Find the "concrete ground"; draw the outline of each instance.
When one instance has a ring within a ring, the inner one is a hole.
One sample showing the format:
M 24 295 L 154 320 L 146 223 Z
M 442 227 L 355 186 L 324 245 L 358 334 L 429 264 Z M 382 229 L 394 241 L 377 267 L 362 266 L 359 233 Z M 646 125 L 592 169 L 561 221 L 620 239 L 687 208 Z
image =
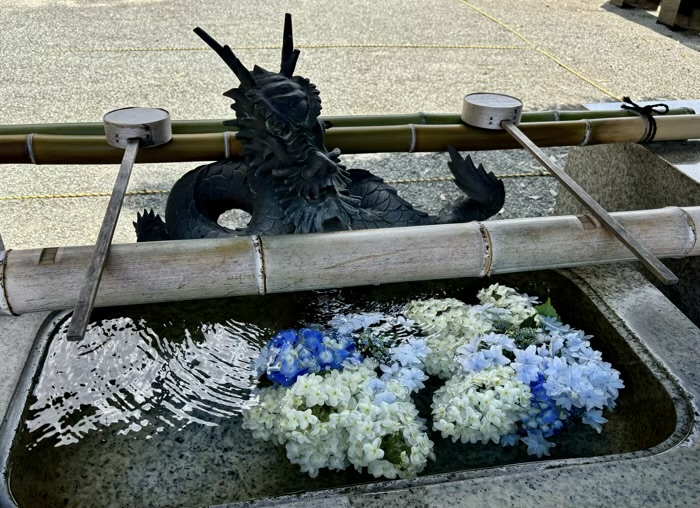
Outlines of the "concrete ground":
M 190 30 L 198 25 L 233 48 L 245 64 L 274 68 L 278 63 L 284 12 L 293 13 L 296 45 L 303 51 L 296 72 L 311 79 L 321 91 L 325 114 L 367 114 L 416 112 L 458 112 L 463 94 L 479 91 L 503 92 L 522 98 L 527 110 L 550 108 L 572 109 L 586 103 L 617 100 L 625 94 L 637 99 L 679 99 L 700 97 L 700 37 L 693 33 L 674 32 L 654 23 L 654 13 L 619 9 L 599 0 L 466 0 L 406 0 L 323 2 L 317 0 L 260 2 L 251 0 L 193 2 L 181 0 L 1 0 L 0 53 L 4 67 L 0 77 L 0 124 L 99 121 L 106 111 L 126 106 L 165 107 L 175 119 L 230 117 L 229 101 L 220 94 L 238 83 L 227 68 Z M 94 243 L 117 170 L 117 166 L 4 166 L 0 170 L 0 232 L 8 249 Z M 414 180 L 396 185 L 400 193 L 429 211 L 436 211 L 458 193 L 451 182 L 425 182 L 429 178 L 450 176 L 443 154 L 397 155 L 346 156 L 346 164 L 369 169 L 388 180 Z M 163 211 L 166 190 L 194 164 L 137 165 L 127 196 L 114 242 L 134 242 L 131 222 L 144 206 Z M 557 190 L 551 177 L 507 178 L 507 201 L 500 218 L 551 214 Z M 540 168 L 520 151 L 478 153 L 475 158 L 500 175 L 540 174 Z M 566 148 L 549 151 L 563 163 L 566 158 Z

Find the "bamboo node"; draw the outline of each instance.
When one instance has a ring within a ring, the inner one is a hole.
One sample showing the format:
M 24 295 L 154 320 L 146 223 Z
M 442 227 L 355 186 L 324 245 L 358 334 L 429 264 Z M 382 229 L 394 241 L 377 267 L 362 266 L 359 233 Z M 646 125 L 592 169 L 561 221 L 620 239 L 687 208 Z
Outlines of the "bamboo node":
M 415 149 L 416 145 L 416 128 L 415 124 L 411 123 L 409 127 L 411 131 L 411 139 L 410 146 L 408 152 L 409 153 L 413 153 Z
M 591 215 L 587 214 L 577 215 L 577 218 L 582 224 L 584 230 L 596 229 L 601 227 L 600 222 L 596 218 Z
M 7 297 L 5 281 L 5 270 L 7 255 L 10 251 L 0 250 L 0 316 L 17 316 L 18 314 L 14 313 L 11 308 Z
M 678 258 L 683 258 L 689 255 L 693 251 L 696 246 L 697 242 L 697 235 L 698 231 L 697 226 L 693 218 L 687 211 L 682 208 L 678 208 L 681 212 L 690 230 L 690 240 L 688 246 Z
M 482 242 L 484 249 L 484 259 L 482 267 L 479 277 L 490 276 L 492 272 L 493 258 L 493 249 L 491 237 L 487 228 L 484 223 L 479 223 L 479 230 L 481 234 L 482 238 Z
M 589 142 L 591 137 L 592 131 L 592 127 L 591 122 L 587 119 L 583 119 L 583 120 L 585 127 L 585 131 L 584 138 L 580 144 L 578 145 L 581 146 L 586 146 Z
M 26 143 L 26 151 L 31 163 L 35 165 L 37 165 L 37 163 L 34 152 L 33 147 L 33 138 L 34 134 L 32 133 L 27 136 Z
M 259 235 L 251 235 L 251 239 L 254 251 L 255 259 L 255 273 L 257 285 L 257 290 L 259 295 L 263 295 L 267 294 L 265 260 L 262 239 Z

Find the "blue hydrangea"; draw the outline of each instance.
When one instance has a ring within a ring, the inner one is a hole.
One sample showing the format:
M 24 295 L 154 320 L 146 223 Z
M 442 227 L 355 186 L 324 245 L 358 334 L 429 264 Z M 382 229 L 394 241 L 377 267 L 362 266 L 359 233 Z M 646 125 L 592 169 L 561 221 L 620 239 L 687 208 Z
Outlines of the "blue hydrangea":
M 330 337 L 317 330 L 302 328 L 298 330 L 284 330 L 277 333 L 262 350 L 254 365 L 259 376 L 266 375 L 268 379 L 276 385 L 287 387 L 291 386 L 299 376 L 306 374 L 341 368 L 345 362 L 357 363 L 360 359 L 355 349 L 355 343 L 348 337 Z
M 520 431 L 523 435 L 536 431 L 540 432 L 544 438 L 550 437 L 559 433 L 563 427 L 564 421 L 571 413 L 564 410 L 558 406 L 555 400 L 548 395 L 545 385 L 545 378 L 540 372 L 535 381 L 530 382 L 530 387 L 532 394 L 530 410 L 527 415 L 522 418 L 520 426 Z
M 512 434 L 506 434 L 502 436 L 500 442 L 501 446 L 515 446 L 520 442 L 521 438 L 518 434 L 514 434 L 510 433 Z
M 526 347 L 515 339 L 518 326 L 505 333 L 489 333 L 473 336 L 456 349 L 455 362 L 463 373 L 468 374 L 485 371 L 499 365 L 507 365 L 515 371 L 518 380 L 529 385 L 531 390 L 530 408 L 519 422 L 517 432 L 501 436 L 501 445 L 508 446 L 523 440 L 528 446 L 528 453 L 540 456 L 549 454 L 549 449 L 554 445 L 546 439 L 559 434 L 568 419 L 576 418 L 600 432 L 607 421 L 603 416 L 603 409 L 613 409 L 620 389 L 624 387 L 617 370 L 602 360 L 602 354 L 590 347 L 590 336 L 563 323 L 556 317 L 538 314 L 534 322 L 536 335 Z M 486 314 L 491 310 L 485 305 L 478 310 Z M 496 320 L 501 319 L 494 313 L 489 319 Z
M 481 341 L 489 346 L 501 346 L 502 350 L 507 351 L 514 351 L 516 348 L 515 341 L 509 336 L 505 334 L 497 333 L 489 333 L 481 336 Z

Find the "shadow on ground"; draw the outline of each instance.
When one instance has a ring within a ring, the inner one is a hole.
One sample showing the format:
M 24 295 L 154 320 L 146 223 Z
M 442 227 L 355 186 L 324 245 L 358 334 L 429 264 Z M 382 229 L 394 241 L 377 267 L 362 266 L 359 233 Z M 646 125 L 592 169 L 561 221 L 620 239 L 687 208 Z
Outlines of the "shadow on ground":
M 607 2 L 601 7 L 606 10 L 621 17 L 650 29 L 662 35 L 670 38 L 692 49 L 700 52 L 700 33 L 690 30 L 673 30 L 663 25 L 657 23 L 658 9 L 656 12 L 633 8 L 620 8 Z

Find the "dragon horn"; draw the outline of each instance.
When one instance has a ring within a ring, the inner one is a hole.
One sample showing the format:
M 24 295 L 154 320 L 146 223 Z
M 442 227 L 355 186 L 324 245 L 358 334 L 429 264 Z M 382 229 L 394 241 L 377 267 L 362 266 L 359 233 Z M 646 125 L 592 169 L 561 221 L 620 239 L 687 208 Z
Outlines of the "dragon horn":
M 213 49 L 235 74 L 243 85 L 249 88 L 253 88 L 256 86 L 255 81 L 251 74 L 235 55 L 228 45 L 222 46 L 206 32 L 198 26 L 193 31 L 208 45 Z
M 300 51 L 294 49 L 292 25 L 292 16 L 288 12 L 285 16 L 285 20 L 282 52 L 280 74 L 285 76 L 291 78 L 295 68 Z

